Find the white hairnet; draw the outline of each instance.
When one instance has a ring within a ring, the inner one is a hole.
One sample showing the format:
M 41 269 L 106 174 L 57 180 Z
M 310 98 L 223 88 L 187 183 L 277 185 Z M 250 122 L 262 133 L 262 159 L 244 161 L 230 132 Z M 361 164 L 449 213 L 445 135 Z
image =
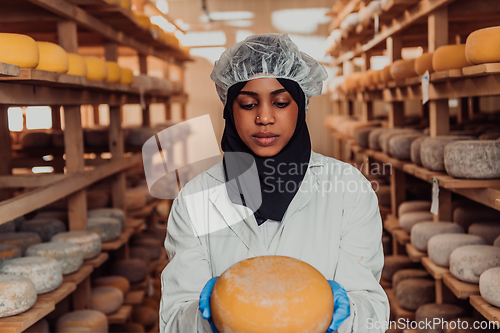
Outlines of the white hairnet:
M 321 94 L 323 82 L 327 77 L 327 72 L 321 64 L 308 55 L 300 51 L 287 34 L 262 34 L 251 36 L 227 49 L 216 62 L 210 78 L 215 82 L 218 94 L 223 104 L 226 104 L 228 88 L 237 83 L 264 77 L 285 78 L 297 82 L 305 94 L 306 100 L 306 109 L 309 99 L 313 96 Z

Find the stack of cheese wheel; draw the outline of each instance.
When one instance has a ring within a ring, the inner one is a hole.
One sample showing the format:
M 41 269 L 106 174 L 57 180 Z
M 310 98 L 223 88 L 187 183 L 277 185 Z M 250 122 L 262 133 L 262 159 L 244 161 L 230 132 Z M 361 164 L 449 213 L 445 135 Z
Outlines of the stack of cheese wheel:
M 101 242 L 109 242 L 115 240 L 121 236 L 122 226 L 121 221 L 113 217 L 89 217 L 87 223 L 88 231 L 94 232 L 100 236 Z
M 473 32 L 467 37 L 465 51 L 468 62 L 474 65 L 478 64 L 500 62 L 500 56 L 499 37 L 500 27 L 493 27 L 477 30 Z
M 403 60 L 399 59 L 401 60 L 397 60 L 391 65 L 390 70 L 391 77 L 395 80 L 400 80 L 405 79 L 411 77 L 417 76 L 417 74 L 415 70 L 415 59 L 409 60 Z
M 55 259 L 44 257 L 26 257 L 22 258 L 18 258 L 5 261 L 0 266 L 0 274 L 16 275 L 25 277 L 31 280 L 36 288 L 37 294 L 40 294 L 52 291 L 58 288 L 62 282 L 62 271 L 61 266 Z
M 52 237 L 51 241 L 56 242 L 67 242 L 79 245 L 82 251 L 84 261 L 85 259 L 91 259 L 95 257 L 100 253 L 101 249 L 101 241 L 99 236 L 95 233 L 87 231 L 74 231 L 72 232 L 66 232 L 60 233 Z
M 479 222 L 471 224 L 468 229 L 468 233 L 472 235 L 476 235 L 484 239 L 488 245 L 493 245 L 496 238 L 500 236 L 500 223 L 496 222 Z
M 479 283 L 480 293 L 483 298 L 488 302 L 496 307 L 500 307 L 500 267 L 495 267 L 485 270 L 480 276 Z
M 21 145 L 23 149 L 46 147 L 50 147 L 52 142 L 51 136 L 49 132 L 39 130 L 30 131 L 22 132 L 20 138 Z
M 429 72 L 429 74 L 434 72 L 432 65 L 433 53 L 425 53 L 415 60 L 415 71 L 418 75 L 422 76 L 423 75 L 427 72 Z
M 475 140 L 469 141 L 453 142 L 447 145 L 444 150 L 444 163 L 447 173 L 456 178 L 477 179 L 491 179 L 500 178 L 500 141 L 488 140 Z
M 147 264 L 143 261 L 138 259 L 125 259 L 123 260 L 119 260 L 113 263 L 111 267 L 111 271 L 116 275 L 121 276 L 127 279 L 130 284 L 135 284 L 143 282 L 146 278 L 148 273 L 148 268 Z
M 16 246 L 5 244 L 0 244 L 0 264 L 5 261 L 7 260 L 16 258 L 21 257 L 22 253 L 20 248 Z
M 47 242 L 50 241 L 51 237 L 59 233 L 66 231 L 66 228 L 63 222 L 57 219 L 53 218 L 34 218 L 36 219 L 25 221 L 21 226 L 20 230 L 26 232 L 33 232 L 38 234 L 43 242 Z
M 470 66 L 470 64 L 467 60 L 465 53 L 466 45 L 464 44 L 458 44 L 454 45 L 445 45 L 437 48 L 433 55 L 432 62 L 432 66 L 433 70 L 437 72 L 446 70 L 457 69 L 461 69 L 464 67 Z
M 18 66 L 21 68 L 25 68 L 32 69 L 37 67 L 39 63 L 39 51 L 38 46 L 34 39 L 26 35 L 6 33 L 0 33 L 0 62 L 2 62 Z
M 115 312 L 119 310 L 122 305 L 124 300 L 124 296 L 122 291 L 116 287 L 106 286 L 100 286 L 96 287 L 93 287 L 91 291 L 91 303 L 92 309 L 99 311 L 105 314 L 110 314 Z
M 19 248 L 22 255 L 29 246 L 36 244 L 41 242 L 41 238 L 38 234 L 30 232 L 11 232 L 7 233 L 0 233 L 0 244 L 10 245 L 15 246 Z
M 333 309 L 333 296 L 330 285 L 320 272 L 308 264 L 297 259 L 281 256 L 262 256 L 244 260 L 232 266 L 223 273 L 215 283 L 210 300 L 210 307 L 214 324 L 220 332 L 277 332 L 325 332 L 332 321 Z
M 420 149 L 420 158 L 423 166 L 427 169 L 433 171 L 445 171 L 444 158 L 444 149 L 446 145 L 452 142 L 462 140 L 472 140 L 477 138 L 470 136 L 453 136 L 449 136 L 427 137 L 422 141 Z
M 58 261 L 61 267 L 63 275 L 70 274 L 78 270 L 81 266 L 83 262 L 83 252 L 79 245 L 66 242 L 49 242 L 45 243 L 42 243 L 30 246 L 26 251 L 25 255 L 30 256 L 45 257 L 52 258 Z
M 411 244 L 418 250 L 423 252 L 427 252 L 428 244 L 429 239 L 434 236 L 440 234 L 449 234 L 464 233 L 464 230 L 460 225 L 449 222 L 419 222 L 412 227 L 411 232 Z
M 68 65 L 68 70 L 66 74 L 71 75 L 86 77 L 87 75 L 87 64 L 84 58 L 84 57 L 74 53 L 67 53 L 69 66 Z
M 468 245 L 457 248 L 450 254 L 450 272 L 458 279 L 465 282 L 474 283 L 479 283 L 479 279 L 481 274 L 488 269 L 491 268 L 500 266 L 500 248 L 488 245 Z
M 431 212 L 426 210 L 427 211 L 414 211 L 405 213 L 399 216 L 399 223 L 402 229 L 403 229 L 409 234 L 410 234 L 412 227 L 416 224 L 420 222 L 432 221 L 433 220 L 433 216 Z
M 108 321 L 106 315 L 99 311 L 93 310 L 79 310 L 65 314 L 58 319 L 56 323 L 56 328 L 55 333 L 80 332 L 105 333 L 108 333 Z
M 440 234 L 432 236 L 429 240 L 427 246 L 427 250 L 430 260 L 439 266 L 444 267 L 449 267 L 450 257 L 451 253 L 456 249 L 463 246 L 470 245 L 483 245 L 487 242 L 482 238 L 476 235 L 464 234 L 458 234 Z
M 416 268 L 417 267 L 416 263 L 412 262 L 407 256 L 401 255 L 394 255 L 390 256 L 386 256 L 384 260 L 384 266 L 382 272 L 381 278 L 388 282 L 392 282 L 394 274 L 400 270 Z
M 39 61 L 38 65 L 35 69 L 49 71 L 60 73 L 66 73 L 69 68 L 69 61 L 68 56 L 66 52 L 62 47 L 57 44 L 48 42 L 36 42 L 39 50 Z
M 401 307 L 409 311 L 416 311 L 420 306 L 425 304 L 432 303 L 435 299 L 435 282 L 429 279 L 415 278 L 409 278 L 401 281 L 395 286 L 393 285 L 398 303 Z
M 35 304 L 37 297 L 37 291 L 32 281 L 28 278 L 22 276 L 12 275 L 0 274 L 0 318 L 11 316 L 21 313 L 29 309 Z
M 91 56 L 85 56 L 84 58 L 86 65 L 87 71 L 86 80 L 92 80 L 103 81 L 107 79 L 108 75 L 108 67 L 105 61 L 97 57 Z
M 494 222 L 500 220 L 500 211 L 486 207 L 482 205 L 478 205 L 465 205 L 457 206 L 453 211 L 453 222 L 454 222 L 460 225 L 465 229 L 468 229 L 471 224 L 478 221 L 489 222 L 489 221 Z

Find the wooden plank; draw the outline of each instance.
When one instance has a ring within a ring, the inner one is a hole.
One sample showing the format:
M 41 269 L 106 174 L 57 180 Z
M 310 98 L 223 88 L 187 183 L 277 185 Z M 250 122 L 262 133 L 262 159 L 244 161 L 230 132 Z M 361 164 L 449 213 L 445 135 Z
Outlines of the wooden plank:
M 109 254 L 106 252 L 101 252 L 97 257 L 93 259 L 85 260 L 84 265 L 88 265 L 94 268 L 96 268 L 100 267 L 103 263 L 107 261 L 109 257 Z
M 496 325 L 500 328 L 500 309 L 492 305 L 487 302 L 479 295 L 471 295 L 470 298 L 470 304 L 480 313 L 488 320 Z
M 9 127 L 8 122 L 8 105 L 0 105 L 0 142 L 3 142 L 0 145 L 0 176 L 5 175 L 12 175 L 12 158 L 11 139 Z M 0 190 L 0 201 L 10 198 L 11 194 L 9 190 Z M 0 221 L 0 224 L 6 221 Z
M 415 173 L 415 168 L 418 167 L 414 164 L 412 163 L 408 163 L 403 166 L 403 171 L 411 175 L 414 175 Z
M 442 99 L 438 100 L 431 100 L 429 103 L 429 118 L 430 136 L 435 137 L 435 136 L 448 135 L 450 130 L 449 117 L 450 119 L 449 110 L 449 105 L 447 99 Z
M 18 66 L 1 62 L 0 63 L 0 77 L 16 77 L 20 75 L 20 69 Z
M 450 274 L 443 275 L 443 281 L 446 286 L 450 289 L 457 298 L 462 299 L 466 299 L 470 297 L 468 296 L 475 295 L 479 295 L 479 285 L 475 284 L 468 283 L 460 281 Z
M 132 311 L 132 306 L 130 305 L 122 305 L 118 311 L 112 314 L 107 315 L 109 325 L 110 324 L 123 324 L 127 322 L 131 315 Z
M 63 276 L 63 282 L 72 282 L 78 285 L 88 277 L 90 276 L 90 275 L 93 271 L 93 267 L 89 265 L 85 265 L 85 261 L 84 263 L 77 272 L 67 275 Z
M 431 171 L 421 167 L 415 165 L 413 175 L 418 178 L 428 182 L 432 181 L 435 177 L 441 176 L 446 174 L 442 172 Z
M 59 21 L 57 24 L 58 43 L 68 52 L 78 54 L 78 41 L 77 26 L 75 22 L 71 21 Z
M 38 301 L 45 301 L 49 302 L 51 301 L 55 303 L 56 304 L 71 294 L 77 288 L 77 284 L 73 282 L 63 282 L 57 289 L 51 292 L 40 295 L 38 295 L 37 300 Z
M 103 251 L 107 251 L 116 250 L 123 246 L 126 242 L 127 243 L 133 232 L 133 230 L 131 229 L 125 229 L 117 240 L 109 242 L 102 243 L 101 247 Z
M 500 73 L 500 63 L 486 63 L 488 64 L 483 64 L 472 66 L 462 68 L 462 72 L 464 76 L 480 76 L 492 74 L 496 74 Z
M 424 267 L 434 278 L 435 279 L 442 279 L 444 275 L 450 274 L 449 273 L 449 269 L 447 268 L 441 267 L 432 262 L 429 257 L 422 257 L 421 262 Z
M 410 235 L 403 229 L 395 229 L 392 234 L 396 239 L 399 244 L 404 246 L 405 245 L 411 241 Z
M 500 179 L 483 179 L 485 180 L 477 179 L 479 180 L 471 179 L 460 179 L 454 178 L 448 175 L 443 175 L 435 177 L 439 181 L 439 186 L 448 189 L 468 189 L 481 188 L 500 187 Z
M 500 188 L 480 188 L 474 189 L 465 188 L 461 189 L 453 189 L 452 191 L 470 199 L 477 202 L 495 209 L 500 210 Z
M 0 188 L 16 188 L 21 187 L 26 188 L 41 187 L 46 186 L 55 182 L 63 180 L 67 176 L 63 174 L 31 174 L 29 175 L 18 175 L 0 176 Z
M 14 316 L 4 318 L 0 318 L 0 332 L 12 332 L 17 333 L 22 332 L 55 309 L 55 305 L 53 301 L 41 301 L 37 300 L 37 301 L 32 308 L 25 312 Z
M 433 52 L 440 46 L 448 44 L 448 29 L 449 25 L 448 18 L 448 6 L 443 6 L 431 12 L 428 17 L 428 53 Z
M 124 139 L 122 125 L 122 111 L 120 106 L 110 106 L 109 109 L 110 118 L 109 131 L 109 145 L 112 156 L 112 160 L 122 159 L 124 155 Z M 114 176 L 111 186 L 111 190 L 113 207 L 118 208 L 125 211 L 126 209 L 125 203 L 126 181 L 125 172 L 120 172 Z
M 450 69 L 452 70 L 448 70 L 432 73 L 431 73 L 430 77 L 430 81 L 432 82 L 447 81 L 457 79 L 462 77 L 463 76 L 462 71 L 461 69 Z
M 131 305 L 139 305 L 143 302 L 145 294 L 145 290 L 136 290 L 134 291 L 129 291 L 125 297 L 124 304 Z
M 411 243 L 407 243 L 406 245 L 406 249 L 408 256 L 412 262 L 421 262 L 421 260 L 422 258 L 427 256 L 427 253 L 417 250 Z
M 407 319 L 411 321 L 415 320 L 415 312 L 408 311 L 400 307 L 399 303 L 397 301 L 395 293 L 393 289 L 387 289 L 385 291 L 387 295 L 390 305 L 391 314 L 395 317 L 395 320 L 399 320 L 401 318 Z

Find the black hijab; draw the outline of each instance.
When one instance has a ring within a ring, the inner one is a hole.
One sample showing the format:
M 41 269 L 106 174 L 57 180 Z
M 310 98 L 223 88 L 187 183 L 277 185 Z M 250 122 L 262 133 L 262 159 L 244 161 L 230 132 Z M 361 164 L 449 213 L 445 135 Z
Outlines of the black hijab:
M 305 96 L 299 85 L 294 81 L 287 79 L 277 78 L 280 83 L 290 94 L 298 106 L 298 117 L 295 130 L 289 142 L 279 153 L 271 157 L 262 157 L 257 155 L 242 141 L 237 132 L 234 120 L 232 106 L 233 102 L 247 82 L 239 82 L 230 87 L 228 91 L 227 100 L 224 110 L 225 127 L 221 143 L 222 149 L 225 153 L 232 152 L 241 152 L 249 154 L 253 157 L 256 163 L 262 198 L 262 204 L 254 214 L 259 226 L 268 219 L 281 221 L 289 205 L 299 188 L 308 167 L 311 151 L 311 142 L 305 118 Z M 223 164 L 226 176 L 226 185 L 228 181 L 228 174 L 227 165 L 234 165 L 234 163 L 228 163 L 226 156 L 234 154 L 224 154 Z M 240 188 L 240 195 L 245 206 L 245 199 Z M 276 173 L 278 166 L 280 171 Z M 229 173 L 234 175 L 234 171 Z

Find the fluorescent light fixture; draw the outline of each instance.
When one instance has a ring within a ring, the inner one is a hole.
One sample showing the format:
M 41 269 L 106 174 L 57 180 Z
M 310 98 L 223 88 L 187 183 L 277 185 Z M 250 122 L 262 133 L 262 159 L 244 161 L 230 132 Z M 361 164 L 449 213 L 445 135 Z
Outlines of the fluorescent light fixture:
M 242 41 L 248 37 L 254 34 L 252 31 L 246 30 L 237 30 L 236 35 L 236 42 L 238 42 Z
M 220 58 L 221 54 L 225 51 L 225 47 L 206 47 L 204 48 L 194 48 L 189 51 L 190 55 L 193 56 L 201 57 L 206 59 L 210 62 L 213 63 Z
M 150 17 L 151 24 L 152 23 L 157 25 L 165 31 L 168 32 L 174 32 L 178 29 L 166 19 L 162 16 L 157 15 L 159 16 L 154 16 Z
M 35 174 L 48 173 L 52 173 L 54 170 L 54 168 L 50 166 L 37 166 L 32 168 L 32 172 Z
M 286 9 L 272 12 L 271 18 L 273 26 L 277 29 L 284 32 L 309 34 L 314 32 L 318 29 L 318 25 L 321 24 L 327 23 L 332 19 L 324 14 L 331 11 L 331 8 L 302 8 L 300 9 Z
M 253 20 L 231 20 L 223 22 L 225 25 L 234 27 L 243 28 L 247 28 L 252 26 L 254 22 Z
M 52 126 L 52 117 L 51 108 L 47 106 L 31 106 L 26 108 L 26 126 L 28 130 L 37 129 L 50 129 Z
M 183 46 L 191 47 L 204 46 L 222 46 L 226 44 L 226 34 L 222 31 L 209 31 L 207 32 L 191 32 L 184 34 L 180 40 Z
M 253 12 L 247 11 L 226 11 L 224 12 L 210 12 L 209 15 L 211 20 L 216 21 L 237 20 L 246 20 L 253 19 L 255 15 Z
M 163 13 L 165 14 L 169 12 L 169 7 L 167 1 L 163 0 L 158 0 L 156 3 L 156 7 Z
M 22 131 L 23 129 L 23 112 L 22 108 L 18 107 L 10 107 L 8 110 L 8 122 L 9 130 L 12 131 Z

